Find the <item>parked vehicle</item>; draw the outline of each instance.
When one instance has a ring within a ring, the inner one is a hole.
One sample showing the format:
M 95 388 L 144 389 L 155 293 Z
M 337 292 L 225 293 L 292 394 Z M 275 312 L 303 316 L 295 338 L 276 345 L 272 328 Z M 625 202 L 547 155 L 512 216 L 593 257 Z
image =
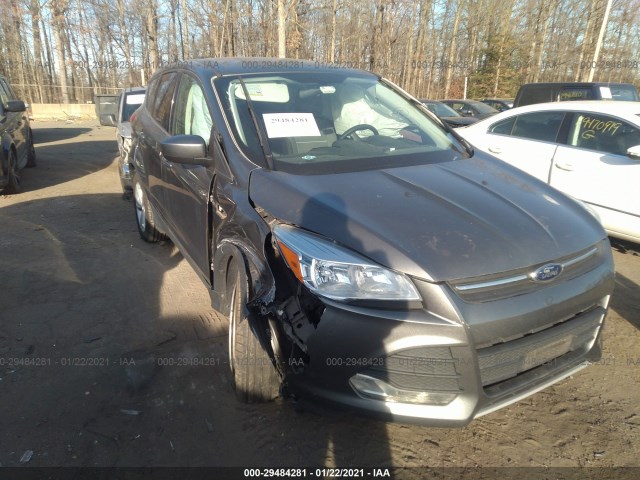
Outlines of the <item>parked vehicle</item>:
M 635 85 L 622 83 L 598 82 L 559 82 L 557 83 L 532 83 L 522 85 L 519 89 L 514 100 L 513 107 L 517 107 L 540 103 L 564 101 L 597 100 L 640 101 Z
M 499 111 L 488 105 L 476 100 L 467 100 L 447 99 L 441 101 L 446 104 L 461 115 L 464 116 L 477 118 L 478 120 L 486 118 L 496 114 Z
M 514 102 L 514 98 L 502 98 L 504 99 L 496 98 L 488 98 L 480 101 L 490 106 L 500 112 L 513 108 Z
M 101 115 L 101 123 L 105 125 L 117 127 L 116 140 L 118 145 L 119 153 L 118 169 L 122 188 L 124 192 L 131 191 L 131 166 L 130 162 L 131 134 L 131 125 L 130 120 L 135 111 L 143 104 L 146 87 L 131 87 L 123 90 L 117 101 L 117 114 Z
M 610 244 L 600 223 L 577 202 L 527 174 L 471 147 L 425 112 L 415 99 L 369 71 L 317 67 L 317 63 L 294 60 L 241 58 L 195 60 L 161 70 L 152 77 L 144 103 L 133 120 L 133 181 L 135 217 L 141 238 L 153 243 L 168 235 L 212 291 L 213 307 L 229 315 L 229 361 L 237 395 L 243 401 L 264 401 L 276 397 L 282 384 L 286 393 L 322 399 L 388 419 L 454 427 L 523 398 L 578 371 L 600 356 L 600 336 L 614 282 Z
M 33 137 L 26 105 L 23 100 L 18 99 L 5 77 L 0 76 L 0 140 L 2 144 L 2 152 L 0 168 L 0 193 L 5 194 L 17 193 L 20 189 L 20 180 L 19 171 L 24 167 L 36 167 L 36 155 Z
M 422 99 L 421 102 L 433 113 L 439 118 L 453 128 L 470 125 L 478 121 L 478 119 L 473 117 L 466 117 L 461 115 L 450 107 L 442 102 L 432 100 Z
M 477 148 L 492 154 L 572 196 L 586 203 L 596 211 L 610 236 L 640 242 L 640 196 L 638 188 L 640 181 L 640 102 L 602 102 L 592 101 L 588 102 L 566 102 L 538 104 L 507 111 L 465 129 L 459 132 Z

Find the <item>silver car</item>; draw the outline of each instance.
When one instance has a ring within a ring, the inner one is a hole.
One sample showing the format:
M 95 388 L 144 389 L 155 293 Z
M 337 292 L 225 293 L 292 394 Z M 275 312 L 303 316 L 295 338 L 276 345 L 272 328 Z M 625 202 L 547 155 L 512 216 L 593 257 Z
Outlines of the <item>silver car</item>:
M 146 87 L 131 87 L 123 90 L 119 97 L 118 102 L 117 116 L 111 115 L 106 115 L 100 121 L 105 125 L 113 126 L 117 128 L 116 136 L 119 152 L 118 170 L 122 187 L 125 193 L 131 190 L 131 167 L 130 160 L 131 136 L 131 117 L 134 113 L 143 103 L 146 91 Z

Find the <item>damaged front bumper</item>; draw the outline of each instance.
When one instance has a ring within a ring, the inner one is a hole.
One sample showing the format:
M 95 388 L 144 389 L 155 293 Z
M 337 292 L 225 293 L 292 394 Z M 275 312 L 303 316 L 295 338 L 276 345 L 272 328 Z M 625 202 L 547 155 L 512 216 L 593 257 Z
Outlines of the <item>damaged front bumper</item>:
M 306 359 L 288 358 L 287 390 L 293 394 L 322 400 L 391 421 L 446 427 L 462 427 L 475 418 L 494 411 L 543 389 L 575 373 L 601 357 L 601 332 L 608 302 L 612 279 L 608 266 L 603 264 L 562 289 L 553 305 L 544 304 L 550 290 L 491 302 L 495 318 L 480 325 L 474 325 L 474 304 L 457 305 L 458 300 L 448 287 L 417 281 L 418 289 L 431 309 L 389 310 L 350 305 L 323 299 L 324 310 L 313 332 L 305 341 Z M 522 335 L 501 338 L 497 335 L 494 344 L 488 344 L 479 329 L 491 330 L 505 322 L 516 323 L 526 321 L 528 317 L 545 318 L 545 324 L 531 332 L 522 327 Z M 486 305 L 479 305 L 475 315 L 485 316 Z M 462 313 L 473 318 L 462 319 Z

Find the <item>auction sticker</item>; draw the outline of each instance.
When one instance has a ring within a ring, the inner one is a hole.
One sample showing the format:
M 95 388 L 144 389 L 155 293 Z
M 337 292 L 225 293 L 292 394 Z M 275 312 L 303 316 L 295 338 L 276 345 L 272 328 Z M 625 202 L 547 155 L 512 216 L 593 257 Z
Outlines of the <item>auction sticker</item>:
M 319 136 L 321 135 L 314 117 L 312 113 L 276 113 L 272 114 L 262 114 L 266 127 L 268 138 L 296 137 L 311 136 Z

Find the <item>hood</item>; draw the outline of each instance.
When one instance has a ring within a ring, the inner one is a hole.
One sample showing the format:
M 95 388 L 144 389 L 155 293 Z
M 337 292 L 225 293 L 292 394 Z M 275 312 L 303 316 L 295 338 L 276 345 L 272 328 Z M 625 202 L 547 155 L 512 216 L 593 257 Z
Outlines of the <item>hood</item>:
M 474 117 L 466 117 L 460 116 L 458 117 L 441 117 L 439 118 L 448 124 L 453 127 L 465 126 L 473 124 L 479 121 L 479 119 Z
M 249 190 L 252 201 L 280 220 L 325 236 L 356 251 L 382 265 L 428 281 L 446 281 L 502 272 L 548 262 L 588 247 L 606 236 L 602 228 L 592 215 L 570 198 L 532 177 L 492 157 L 479 152 L 473 158 L 435 164 L 326 175 L 302 175 L 259 169 L 252 171 Z

